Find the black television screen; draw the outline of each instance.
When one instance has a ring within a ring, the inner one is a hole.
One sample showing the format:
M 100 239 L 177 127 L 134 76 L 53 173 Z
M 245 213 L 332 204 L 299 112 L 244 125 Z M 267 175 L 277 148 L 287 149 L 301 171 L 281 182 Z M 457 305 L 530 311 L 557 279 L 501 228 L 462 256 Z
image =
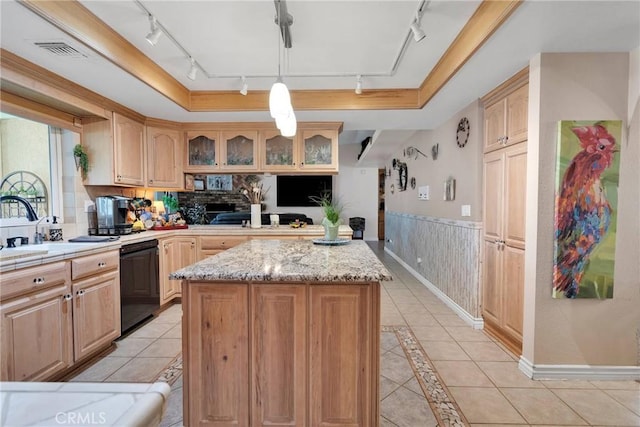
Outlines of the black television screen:
M 297 176 L 277 175 L 277 206 L 317 206 L 317 203 L 310 199 L 310 197 L 321 197 L 324 193 L 332 191 L 332 175 L 301 175 Z

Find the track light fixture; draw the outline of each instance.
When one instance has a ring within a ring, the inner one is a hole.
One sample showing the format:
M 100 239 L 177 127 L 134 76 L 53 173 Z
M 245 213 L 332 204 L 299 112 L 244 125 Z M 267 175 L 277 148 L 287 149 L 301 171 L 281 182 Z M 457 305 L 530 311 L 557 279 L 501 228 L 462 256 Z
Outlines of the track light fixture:
M 146 40 L 153 46 L 155 46 L 162 34 L 162 30 L 158 24 L 156 19 L 153 15 L 149 15 L 150 27 L 150 33 L 146 35 Z
M 242 76 L 242 87 L 240 91 L 240 95 L 241 94 L 244 96 L 246 96 L 248 92 L 248 84 L 246 78 L 247 77 Z
M 417 14 L 415 19 L 410 26 L 410 29 L 413 34 L 413 37 L 416 42 L 423 40 L 426 36 L 424 32 L 421 28 L 419 22 L 420 18 L 419 14 Z
M 355 93 L 359 95 L 362 94 L 362 75 L 358 74 L 356 78 L 356 82 Z
M 187 77 L 192 80 L 195 80 L 196 78 L 197 73 L 198 69 L 196 65 L 195 61 L 191 56 L 190 60 L 190 64 L 191 64 L 188 74 L 187 72 Z

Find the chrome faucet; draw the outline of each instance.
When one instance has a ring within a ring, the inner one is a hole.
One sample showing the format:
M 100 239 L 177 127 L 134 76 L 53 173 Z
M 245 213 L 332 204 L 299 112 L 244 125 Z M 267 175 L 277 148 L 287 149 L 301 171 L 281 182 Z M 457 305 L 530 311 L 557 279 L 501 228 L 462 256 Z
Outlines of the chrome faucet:
M 44 234 L 40 232 L 38 232 L 38 227 L 41 222 L 48 217 L 44 216 L 38 220 L 35 227 L 34 242 L 34 244 L 43 244 L 44 240 Z
M 30 222 L 39 220 L 36 213 L 29 201 L 20 196 L 10 195 L 2 195 L 0 198 L 0 202 L 7 200 L 11 200 L 16 201 L 22 204 L 25 208 L 27 212 L 27 218 Z

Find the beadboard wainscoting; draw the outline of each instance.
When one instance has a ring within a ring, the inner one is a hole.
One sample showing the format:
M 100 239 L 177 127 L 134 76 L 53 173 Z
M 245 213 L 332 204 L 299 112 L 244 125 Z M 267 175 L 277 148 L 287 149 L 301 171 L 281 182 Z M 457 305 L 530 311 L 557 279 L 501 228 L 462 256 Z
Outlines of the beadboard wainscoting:
M 429 288 L 462 317 L 475 328 L 481 329 L 483 325 L 480 306 L 481 260 L 481 222 L 454 220 L 387 211 L 385 215 L 385 249 L 408 269 L 419 280 Z

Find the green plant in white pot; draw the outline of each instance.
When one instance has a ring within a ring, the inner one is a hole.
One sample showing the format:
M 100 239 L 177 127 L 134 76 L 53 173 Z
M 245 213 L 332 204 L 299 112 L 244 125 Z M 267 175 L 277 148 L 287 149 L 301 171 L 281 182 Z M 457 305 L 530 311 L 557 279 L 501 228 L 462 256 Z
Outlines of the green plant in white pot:
M 338 235 L 339 227 L 341 223 L 341 216 L 343 208 L 342 204 L 337 199 L 332 197 L 330 192 L 326 192 L 321 197 L 312 197 L 310 198 L 321 207 L 325 216 L 322 221 L 325 231 L 324 240 L 338 240 Z

